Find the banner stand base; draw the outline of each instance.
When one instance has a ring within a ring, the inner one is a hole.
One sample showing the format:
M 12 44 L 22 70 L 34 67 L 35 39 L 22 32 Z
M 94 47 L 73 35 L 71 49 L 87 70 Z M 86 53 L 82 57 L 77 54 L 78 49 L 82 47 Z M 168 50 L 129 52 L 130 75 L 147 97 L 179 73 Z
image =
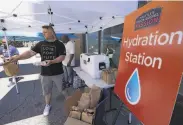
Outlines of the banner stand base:
M 111 125 L 115 125 L 118 117 L 123 108 L 124 104 L 121 100 L 120 102 L 121 102 L 119 107 L 117 108 L 111 108 L 112 106 L 111 101 L 112 103 L 112 94 L 114 94 L 115 97 L 119 100 L 120 100 L 118 96 L 115 94 L 113 92 L 112 89 L 109 89 L 110 93 L 109 98 L 109 110 L 108 110 L 105 112 L 106 114 L 111 112 L 116 111 L 117 112 L 116 115 L 115 115 Z M 129 125 L 132 123 L 132 113 L 130 112 L 128 116 L 128 121 L 127 121 Z M 105 120 L 106 125 L 107 125 L 106 121 Z

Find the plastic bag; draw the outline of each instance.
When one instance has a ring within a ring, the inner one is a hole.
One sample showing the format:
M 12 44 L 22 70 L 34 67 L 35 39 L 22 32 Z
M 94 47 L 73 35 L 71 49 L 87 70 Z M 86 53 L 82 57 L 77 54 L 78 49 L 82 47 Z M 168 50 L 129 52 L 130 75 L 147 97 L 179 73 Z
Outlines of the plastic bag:
M 79 76 L 75 75 L 77 76 L 74 76 L 73 87 L 74 88 L 76 89 L 82 86 L 82 81 Z

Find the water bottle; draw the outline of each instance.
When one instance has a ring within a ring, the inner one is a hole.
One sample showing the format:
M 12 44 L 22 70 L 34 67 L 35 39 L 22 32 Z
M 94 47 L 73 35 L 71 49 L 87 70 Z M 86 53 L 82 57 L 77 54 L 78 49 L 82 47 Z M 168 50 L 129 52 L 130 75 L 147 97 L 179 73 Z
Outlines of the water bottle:
M 37 62 L 33 63 L 33 65 L 37 66 L 41 66 L 41 62 Z

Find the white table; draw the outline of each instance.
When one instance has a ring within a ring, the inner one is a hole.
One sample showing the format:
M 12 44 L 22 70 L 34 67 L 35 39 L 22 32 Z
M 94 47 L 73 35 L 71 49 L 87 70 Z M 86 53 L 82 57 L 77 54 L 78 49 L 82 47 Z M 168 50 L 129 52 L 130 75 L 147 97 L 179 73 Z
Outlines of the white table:
M 101 79 L 93 79 L 90 75 L 83 71 L 82 71 L 80 67 L 77 67 L 73 68 L 73 69 L 80 78 L 84 81 L 87 86 L 91 88 L 94 84 L 95 85 L 101 88 L 109 88 L 114 87 L 115 84 L 106 84 L 105 81 L 104 81 Z
M 95 85 L 101 88 L 109 88 L 114 87 L 115 84 L 106 84 L 105 81 L 104 81 L 101 79 L 93 79 L 90 75 L 83 71 L 82 71 L 80 67 L 77 67 L 73 68 L 73 69 L 80 78 L 84 81 L 85 81 L 85 84 L 90 88 L 94 85 Z M 118 113 L 120 110 L 121 109 L 115 109 L 117 108 L 112 109 L 111 106 L 112 98 L 111 100 L 112 96 L 111 98 L 112 94 L 112 92 L 110 89 L 110 99 L 109 104 L 110 102 L 110 107 L 108 111 L 105 112 L 107 113 L 111 111 L 117 110 Z M 131 123 L 132 121 L 132 115 L 133 114 L 129 113 L 129 117 L 128 122 Z M 118 117 L 118 114 L 115 116 Z

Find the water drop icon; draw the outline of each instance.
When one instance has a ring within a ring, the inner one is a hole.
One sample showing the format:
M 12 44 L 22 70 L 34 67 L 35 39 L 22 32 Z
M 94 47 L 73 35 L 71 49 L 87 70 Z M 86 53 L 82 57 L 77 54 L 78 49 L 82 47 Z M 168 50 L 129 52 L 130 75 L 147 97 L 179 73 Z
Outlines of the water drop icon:
M 125 89 L 125 95 L 127 100 L 131 105 L 135 105 L 140 101 L 141 95 L 141 87 L 139 77 L 138 69 L 136 68 L 131 75 L 126 84 Z

